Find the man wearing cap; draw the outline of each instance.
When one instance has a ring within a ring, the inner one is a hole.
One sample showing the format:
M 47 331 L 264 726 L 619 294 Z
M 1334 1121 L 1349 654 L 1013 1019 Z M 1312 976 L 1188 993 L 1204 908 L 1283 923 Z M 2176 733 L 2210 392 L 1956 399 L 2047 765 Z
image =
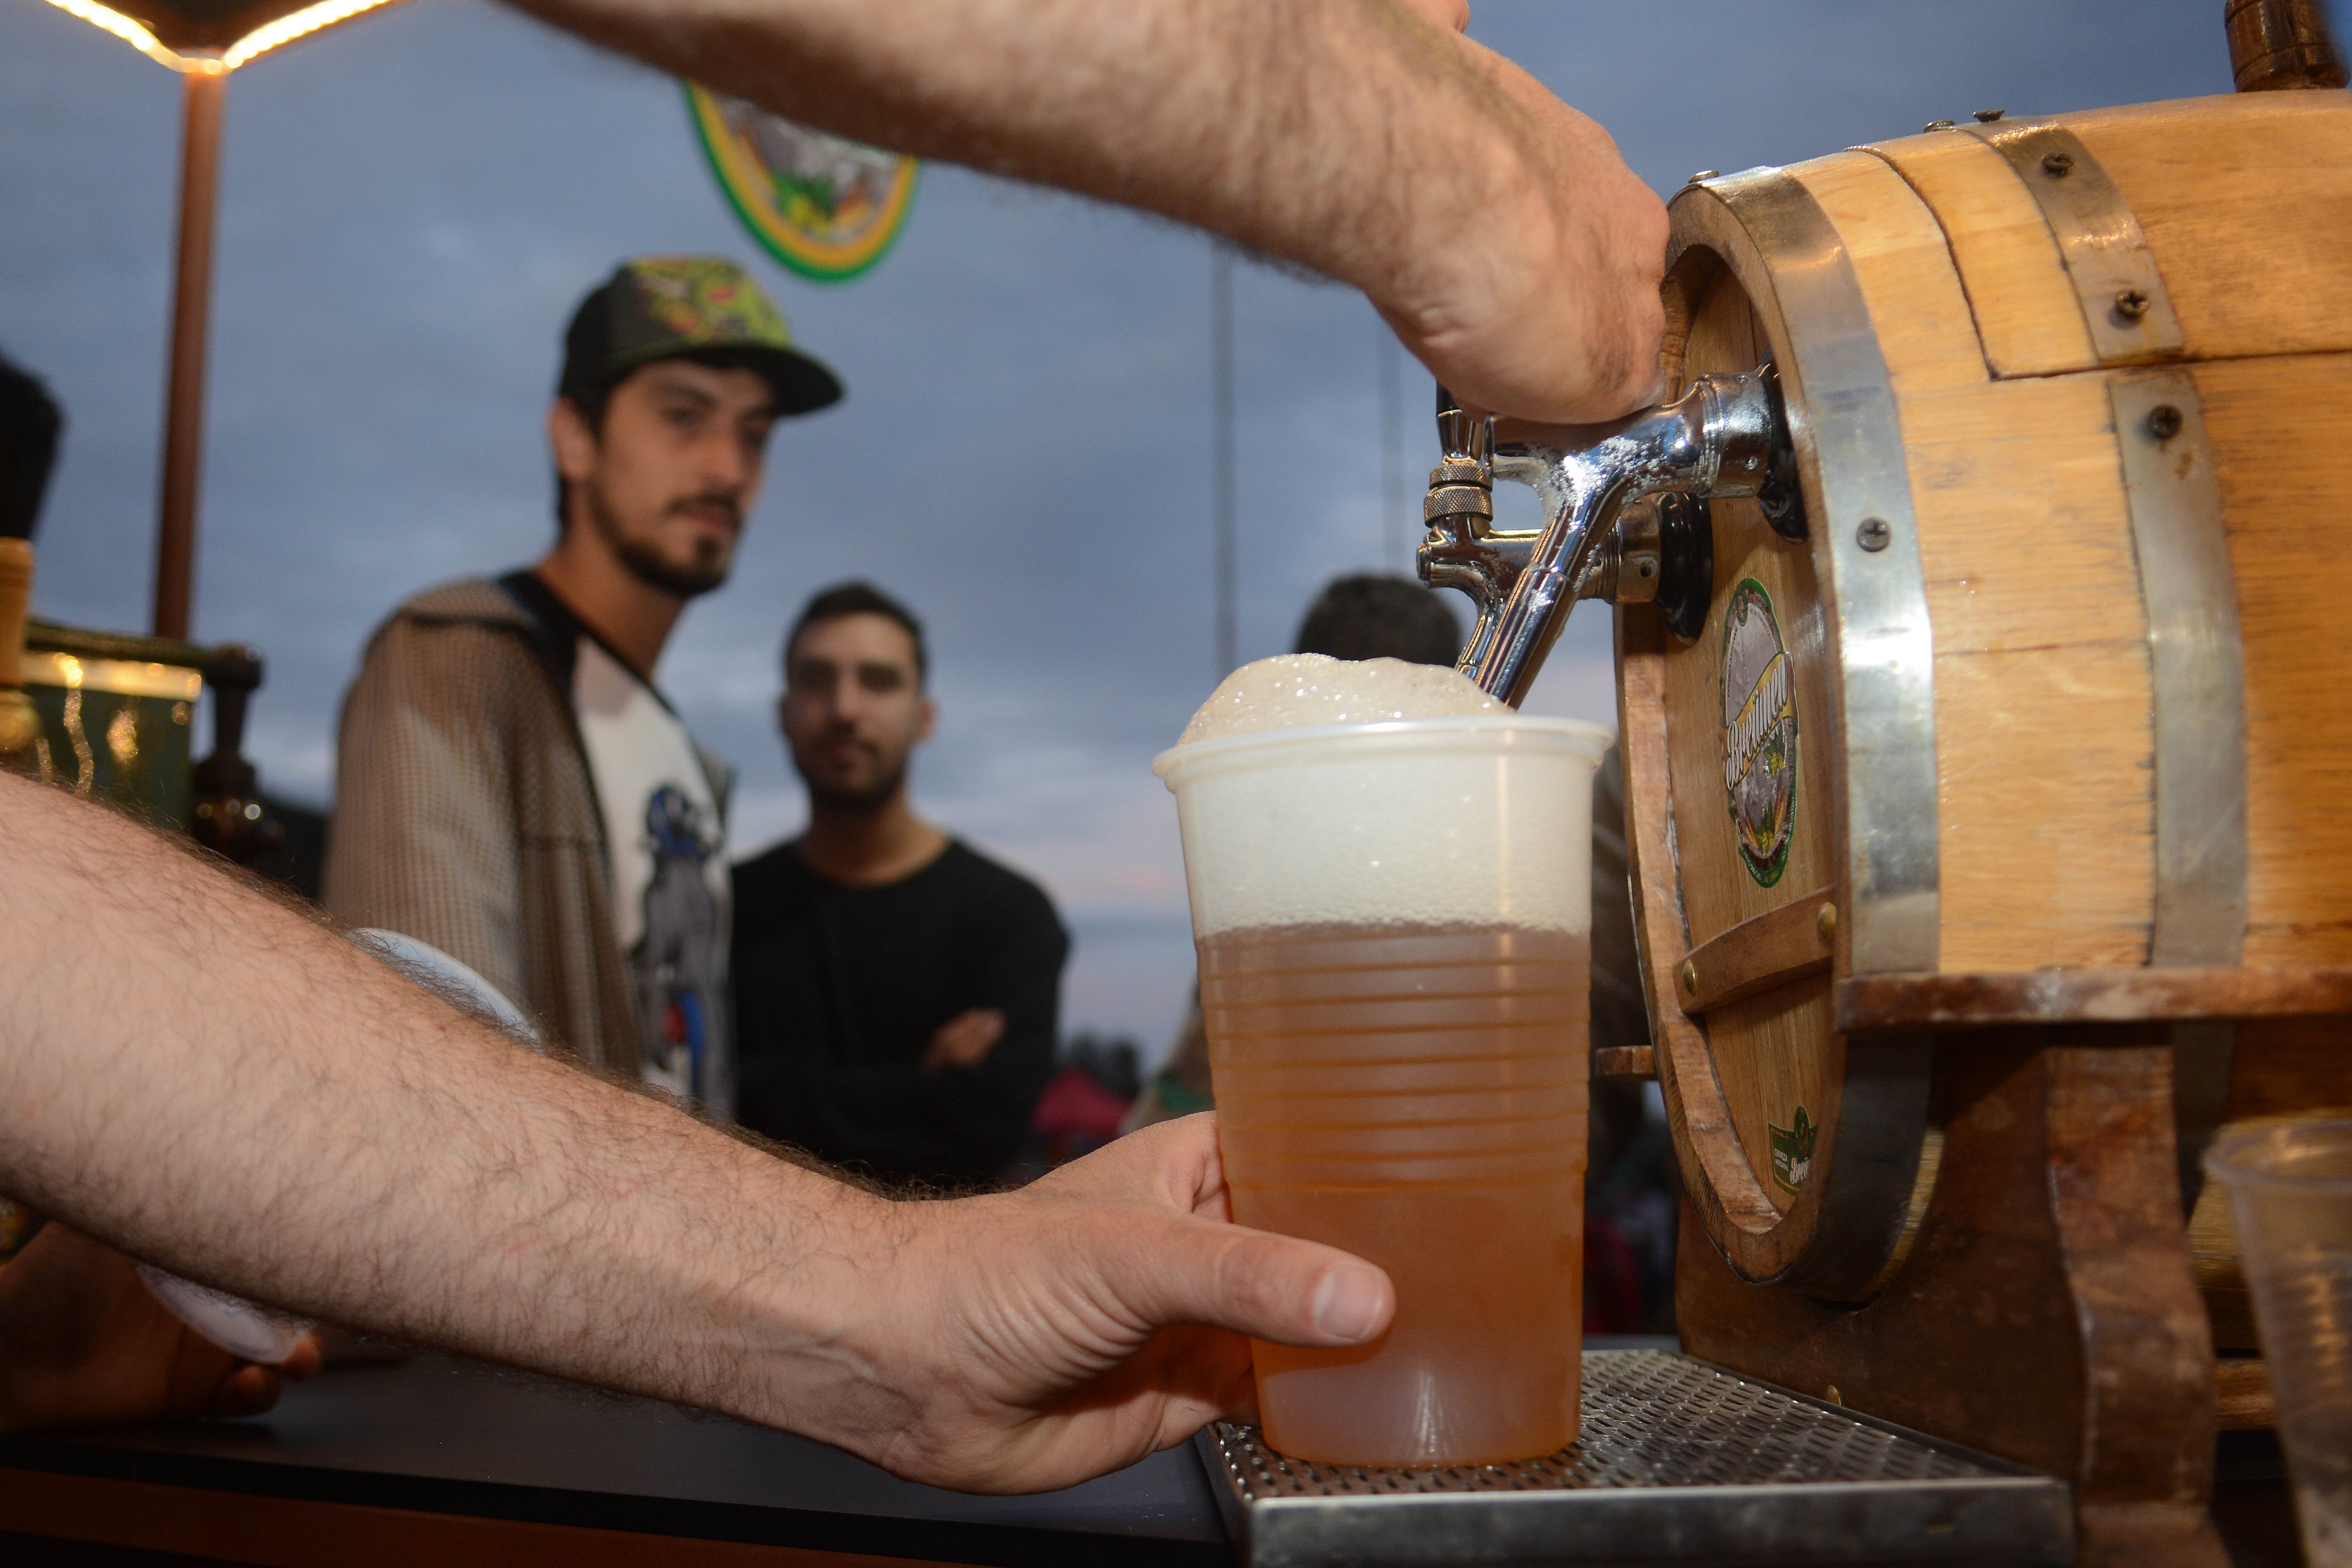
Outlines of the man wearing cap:
M 337 815 L 324 884 L 328 909 L 352 924 L 394 930 L 445 949 L 522 1005 L 562 1049 L 732 1117 L 734 1077 L 727 973 L 729 887 L 723 825 L 730 770 L 697 745 L 652 679 L 660 654 L 687 602 L 722 584 L 761 479 L 766 437 L 774 420 L 826 406 L 842 395 L 833 374 L 793 346 L 786 322 L 753 280 L 730 261 L 693 257 L 631 260 L 583 300 L 572 318 L 548 431 L 556 472 L 558 541 L 538 564 L 495 580 L 472 578 L 429 590 L 403 605 L 373 637 L 341 716 Z

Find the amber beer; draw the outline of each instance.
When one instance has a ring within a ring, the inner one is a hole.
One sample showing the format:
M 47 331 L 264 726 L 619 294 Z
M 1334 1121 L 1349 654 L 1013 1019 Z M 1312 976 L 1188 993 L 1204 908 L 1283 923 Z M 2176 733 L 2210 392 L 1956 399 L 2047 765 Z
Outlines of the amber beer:
M 1342 1352 L 1255 1344 L 1261 1408 L 1269 1446 L 1296 1458 L 1347 1466 L 1491 1463 L 1549 1454 L 1576 1436 L 1580 1334 L 1580 1246 L 1588 1079 L 1590 775 L 1609 739 L 1596 726 L 1505 713 L 1269 729 L 1179 745 L 1154 763 L 1178 796 L 1223 1163 L 1237 1221 L 1344 1247 L 1383 1267 L 1398 1291 L 1393 1327 L 1375 1344 Z
M 1200 974 L 1226 1169 L 1237 1222 L 1338 1245 L 1383 1267 L 1398 1291 L 1395 1327 L 1372 1351 L 1331 1352 L 1255 1346 L 1267 1441 L 1281 1453 L 1357 1464 L 1486 1463 L 1550 1453 L 1575 1437 L 1587 1099 L 1588 944 L 1585 937 L 1542 930 L 1307 927 L 1223 933 L 1199 943 Z

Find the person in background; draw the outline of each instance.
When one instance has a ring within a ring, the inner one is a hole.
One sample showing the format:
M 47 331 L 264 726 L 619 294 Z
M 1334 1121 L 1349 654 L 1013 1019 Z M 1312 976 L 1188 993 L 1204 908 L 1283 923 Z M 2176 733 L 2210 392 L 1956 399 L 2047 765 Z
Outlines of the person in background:
M 908 758 L 936 722 L 922 630 L 910 611 L 867 584 L 851 582 L 815 595 L 786 636 L 778 725 L 810 801 L 807 831 L 735 868 L 733 973 L 742 1072 L 739 1118 L 752 1130 L 883 1179 L 970 1184 L 996 1176 L 1016 1155 L 1053 1066 L 1060 978 L 1070 943 L 1046 894 L 918 816 L 908 801 Z
M 0 354 L 0 540 L 23 542 L 23 551 L 9 551 L 26 568 L 64 426 L 63 412 L 39 379 Z M 0 691 L 0 768 L 36 777 L 41 773 L 40 721 L 24 691 Z M 0 1198 L 0 1259 L 5 1259 L 21 1240 L 22 1220 L 16 1206 Z M 24 626 L 15 619 L 30 607 L 17 603 L 5 614 L 8 624 L 0 633 L 15 639 L 16 646 L 1 651 L 13 667 L 22 652 Z M 30 581 L 20 581 L 10 592 L 30 594 Z
M 1677 1203 L 1663 1121 L 1646 1110 L 1643 1085 L 1629 1079 L 1593 1078 L 1588 1116 L 1585 1329 L 1589 1334 L 1672 1331 L 1673 1225 Z M 1651 1044 L 1632 909 L 1622 751 L 1612 746 L 1596 772 L 1593 787 L 1591 862 L 1591 1049 L 1633 1047 Z
M 1460 626 L 1445 597 L 1413 580 L 1399 576 L 1368 574 L 1339 578 L 1328 584 L 1309 607 L 1294 638 L 1294 651 L 1353 660 L 1387 657 L 1419 664 L 1450 666 L 1457 660 L 1461 641 Z
M 751 277 L 723 258 L 680 257 L 630 260 L 583 300 L 572 320 L 548 430 L 556 474 L 558 541 L 532 569 L 430 589 L 403 605 L 373 637 L 341 721 L 338 802 L 323 889 L 329 911 L 353 925 L 390 929 L 444 949 L 519 1003 L 562 1050 L 730 1117 L 735 1102 L 727 975 L 729 880 L 723 853 L 728 768 L 697 744 L 652 677 L 687 602 L 724 584 L 763 475 L 766 439 L 775 420 L 827 406 L 842 395 L 834 374 L 795 348 L 783 318 Z
M 64 416 L 56 402 L 38 379 L 0 355 L 0 537 L 28 539 L 32 538 L 59 445 Z

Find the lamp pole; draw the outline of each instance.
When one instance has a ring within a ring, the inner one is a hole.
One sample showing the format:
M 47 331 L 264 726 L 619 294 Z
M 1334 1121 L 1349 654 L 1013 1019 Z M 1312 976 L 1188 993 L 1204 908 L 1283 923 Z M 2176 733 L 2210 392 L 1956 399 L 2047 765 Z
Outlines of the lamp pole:
M 156 637 L 184 639 L 188 637 L 203 442 L 204 404 L 222 120 L 229 71 L 217 62 L 184 73 L 184 114 L 172 342 L 168 374 L 152 628 Z
M 307 5 L 251 7 L 219 0 L 175 4 L 163 38 L 139 20 L 85 0 L 51 0 L 52 4 L 105 30 L 184 78 L 184 130 L 171 350 L 167 379 L 152 630 L 156 637 L 184 639 L 189 632 L 203 442 L 204 404 L 222 120 L 229 74 L 239 66 L 276 48 L 341 24 L 396 0 L 315 0 Z M 278 13 L 226 47 L 192 47 L 176 40 L 190 34 L 215 41 L 237 14 L 257 9 Z

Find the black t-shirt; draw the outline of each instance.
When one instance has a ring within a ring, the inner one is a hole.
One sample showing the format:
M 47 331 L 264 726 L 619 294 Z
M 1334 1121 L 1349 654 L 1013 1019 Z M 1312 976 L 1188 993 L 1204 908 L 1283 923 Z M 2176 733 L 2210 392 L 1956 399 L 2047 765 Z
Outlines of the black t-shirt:
M 884 1177 L 973 1182 L 995 1175 L 1016 1156 L 1053 1065 L 1061 972 L 1069 941 L 1042 889 L 957 842 L 913 876 L 880 888 L 853 888 L 825 880 L 789 843 L 734 868 L 733 976 L 740 1078 L 738 1120 L 756 1131 Z M 973 1007 L 1004 1011 L 1006 1032 L 978 1066 L 924 1071 L 920 1061 L 940 1025 Z

